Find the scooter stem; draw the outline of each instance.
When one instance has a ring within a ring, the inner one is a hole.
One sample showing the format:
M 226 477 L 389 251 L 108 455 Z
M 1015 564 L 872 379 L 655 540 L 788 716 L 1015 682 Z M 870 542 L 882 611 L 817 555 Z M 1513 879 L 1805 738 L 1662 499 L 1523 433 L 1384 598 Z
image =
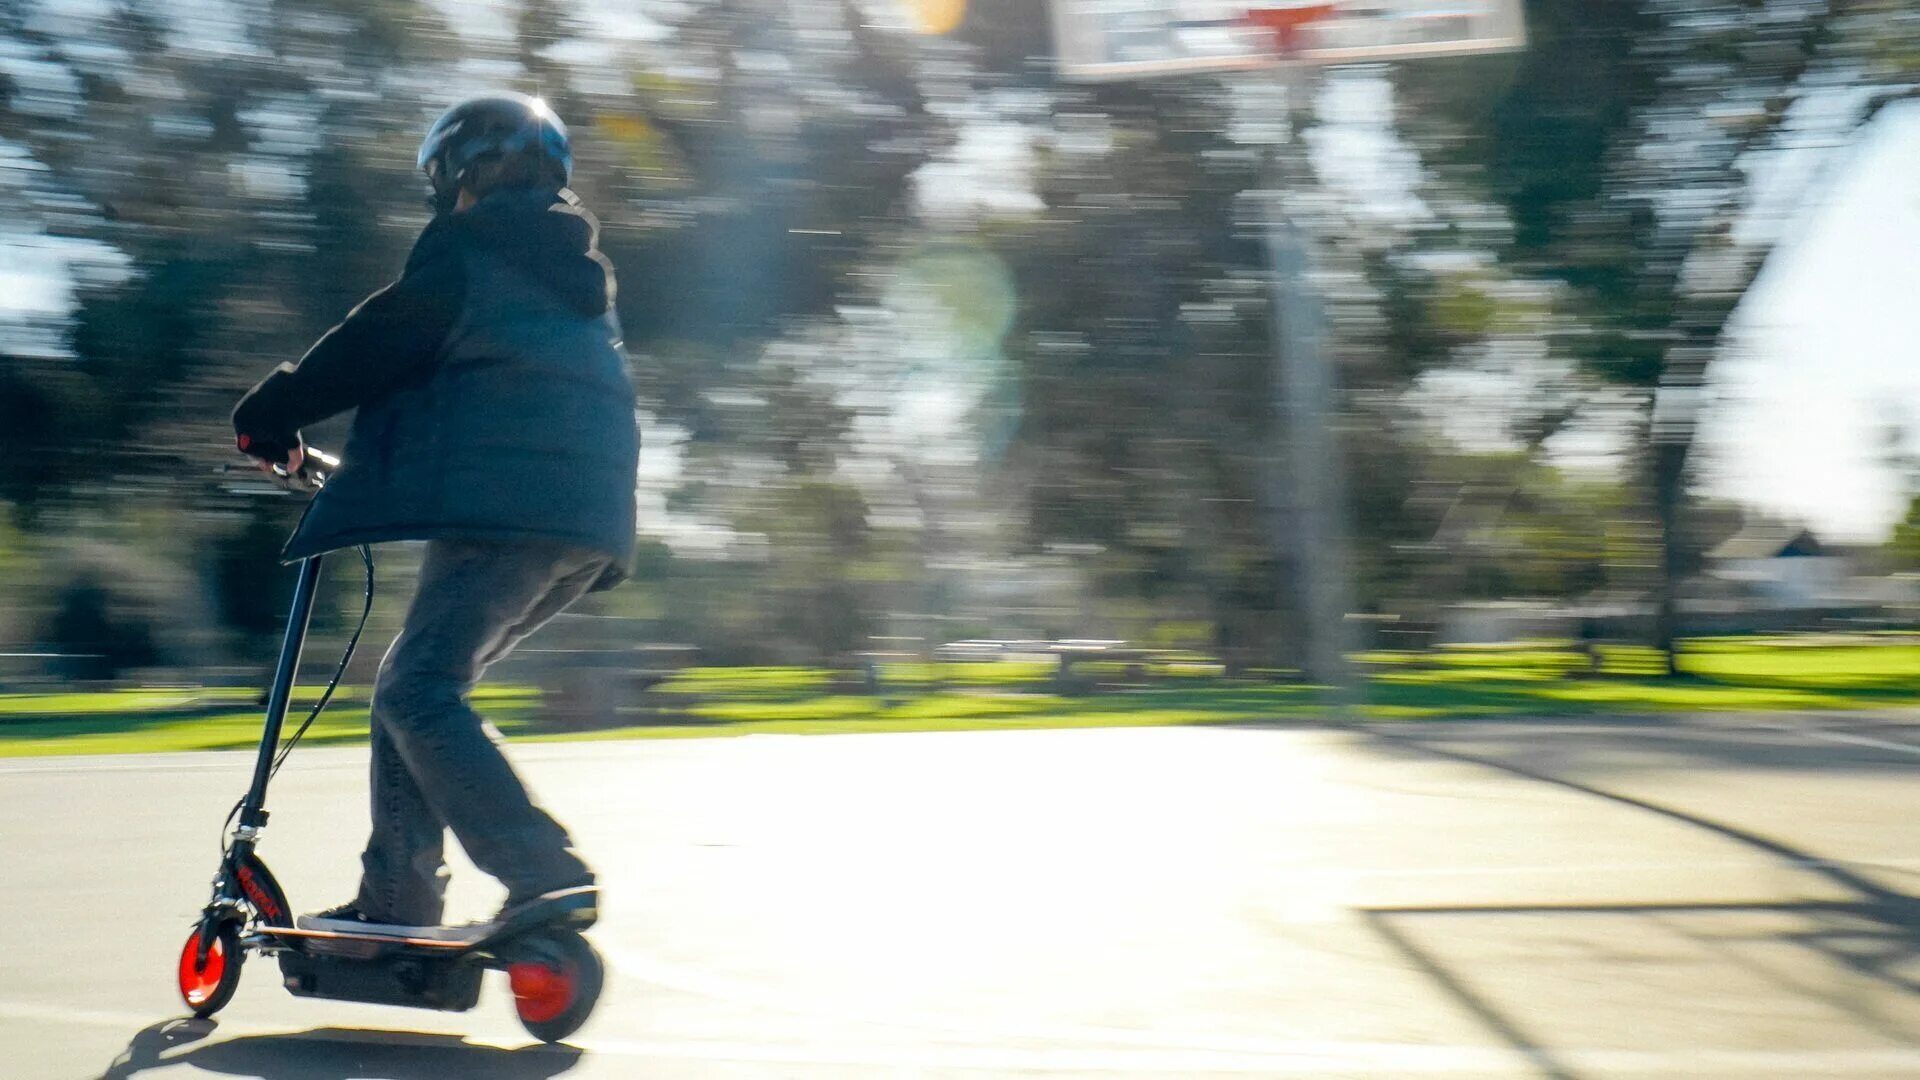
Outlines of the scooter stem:
M 263 826 L 267 819 L 264 800 L 310 621 L 321 561 L 319 555 L 301 561 L 282 647 L 269 694 L 263 731 L 251 785 L 243 801 L 238 820 L 243 839 L 250 840 L 253 832 Z

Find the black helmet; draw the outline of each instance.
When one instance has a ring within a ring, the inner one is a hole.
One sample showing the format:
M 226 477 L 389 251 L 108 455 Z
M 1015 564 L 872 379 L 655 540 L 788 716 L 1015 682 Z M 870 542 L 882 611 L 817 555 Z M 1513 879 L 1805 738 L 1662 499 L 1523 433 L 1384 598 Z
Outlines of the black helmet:
M 566 127 L 544 101 L 514 92 L 467 99 L 447 110 L 432 124 L 419 149 L 418 166 L 425 172 L 433 188 L 433 206 L 438 212 L 451 209 L 473 166 L 485 158 L 508 159 L 525 155 L 564 187 L 570 180 L 572 156 Z

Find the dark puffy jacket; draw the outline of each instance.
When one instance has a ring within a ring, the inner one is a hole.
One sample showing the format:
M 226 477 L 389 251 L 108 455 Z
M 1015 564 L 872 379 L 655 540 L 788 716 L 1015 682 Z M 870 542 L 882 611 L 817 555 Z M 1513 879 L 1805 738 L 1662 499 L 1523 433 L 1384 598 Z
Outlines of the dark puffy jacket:
M 637 438 L 634 399 L 613 311 L 611 270 L 595 249 L 593 221 L 569 195 L 518 193 L 491 195 L 467 212 L 438 219 L 423 234 L 400 281 L 366 301 L 295 366 L 283 366 L 246 397 L 235 411 L 235 430 L 258 447 L 294 445 L 298 428 L 351 406 L 358 408 L 338 471 L 313 501 L 282 555 L 289 561 L 360 543 L 445 538 L 561 541 L 614 555 L 615 567 L 599 584 L 604 588 L 623 577 L 634 547 Z

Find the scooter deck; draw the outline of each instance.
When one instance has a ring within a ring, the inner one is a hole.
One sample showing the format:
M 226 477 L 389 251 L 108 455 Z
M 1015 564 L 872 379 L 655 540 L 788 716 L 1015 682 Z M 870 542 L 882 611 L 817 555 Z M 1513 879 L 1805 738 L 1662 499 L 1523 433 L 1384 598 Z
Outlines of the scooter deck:
M 347 932 L 275 926 L 262 926 L 257 928 L 261 933 L 277 938 L 305 939 L 323 941 L 361 942 L 374 944 L 401 945 L 420 948 L 458 950 L 468 948 L 485 939 L 498 928 L 492 924 L 479 924 L 474 927 L 474 932 L 444 939 L 413 937 L 390 932 Z
M 421 950 L 454 952 L 471 949 L 542 926 L 590 924 L 597 915 L 597 887 L 585 886 L 547 893 L 514 910 L 505 920 L 435 928 L 438 933 L 430 938 L 404 933 L 414 927 L 383 927 L 376 923 L 361 931 L 351 931 L 263 925 L 257 928 L 262 934 L 281 939 L 299 939 L 323 943 L 353 943 L 376 946 L 400 946 Z

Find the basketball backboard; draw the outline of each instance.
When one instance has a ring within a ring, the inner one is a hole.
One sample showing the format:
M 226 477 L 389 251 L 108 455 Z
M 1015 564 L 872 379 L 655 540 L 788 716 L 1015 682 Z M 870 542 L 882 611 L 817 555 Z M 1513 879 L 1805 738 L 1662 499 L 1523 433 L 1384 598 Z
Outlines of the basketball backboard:
M 1324 65 L 1398 60 L 1519 49 L 1525 44 L 1520 0 L 1052 0 L 1057 74 L 1070 81 L 1106 81 L 1257 68 L 1280 63 Z

